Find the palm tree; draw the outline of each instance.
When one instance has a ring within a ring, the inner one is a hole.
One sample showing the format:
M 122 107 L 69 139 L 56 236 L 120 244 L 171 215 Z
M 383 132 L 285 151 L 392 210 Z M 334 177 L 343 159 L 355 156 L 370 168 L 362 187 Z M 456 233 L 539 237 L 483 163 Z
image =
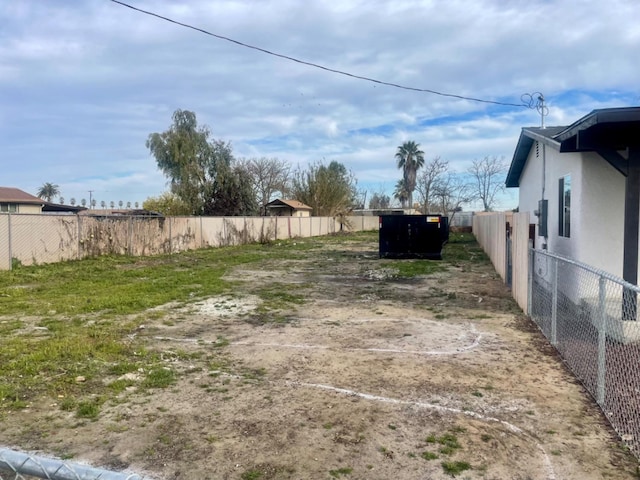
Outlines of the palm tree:
M 416 186 L 416 177 L 418 169 L 424 165 L 424 152 L 420 148 L 420 144 L 413 141 L 408 141 L 399 146 L 395 156 L 397 160 L 397 167 L 403 169 L 403 175 L 404 185 L 408 194 L 409 208 L 413 208 L 413 192 Z
M 106 203 L 103 199 L 100 204 L 102 209 L 105 209 L 106 207 Z
M 59 195 L 60 191 L 58 185 L 47 182 L 43 184 L 37 192 L 37 196 L 47 201 L 47 202 L 51 202 L 53 198 Z
M 121 199 L 118 203 L 118 204 L 121 209 L 123 205 L 123 201 Z
M 85 198 L 82 198 L 80 203 L 82 203 L 80 204 L 84 207 L 86 207 L 87 201 Z
M 402 208 L 405 208 L 406 203 L 409 198 L 409 194 L 406 188 L 404 179 L 402 179 L 397 182 L 396 187 L 394 192 L 394 196 L 401 204 Z
M 73 196 L 70 200 L 70 204 L 71 206 L 75 206 L 76 202 L 76 200 Z
M 110 201 L 110 207 L 112 210 L 115 206 L 115 205 L 114 201 Z
M 126 204 L 126 208 L 129 209 L 131 209 L 131 203 L 129 200 Z
M 65 201 L 64 197 L 60 196 L 59 199 L 59 203 L 63 205 L 64 203 L 64 199 Z
M 97 200 L 96 199 L 92 199 L 91 202 L 91 206 L 94 210 L 97 204 Z
M 139 207 L 139 202 L 137 201 L 136 200 L 135 204 L 134 204 L 136 209 L 140 208 Z

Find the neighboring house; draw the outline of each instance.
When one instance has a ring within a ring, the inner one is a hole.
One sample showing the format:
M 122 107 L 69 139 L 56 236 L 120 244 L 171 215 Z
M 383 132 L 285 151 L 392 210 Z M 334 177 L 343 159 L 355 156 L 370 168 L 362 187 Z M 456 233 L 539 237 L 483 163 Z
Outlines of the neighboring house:
M 527 127 L 522 129 L 506 180 L 506 187 L 519 187 L 519 212 L 531 212 L 531 221 L 535 223 L 535 246 L 587 264 L 623 278 L 634 285 L 638 283 L 638 253 L 640 214 L 640 107 L 597 109 L 567 127 Z
M 70 214 L 77 214 L 87 209 L 86 207 L 78 206 L 74 206 L 61 204 L 49 203 L 45 202 L 42 208 L 42 213 L 53 214 L 59 214 L 63 215 Z
M 34 196 L 16 188 L 6 187 L 0 187 L 0 213 L 19 213 L 38 214 L 42 212 L 42 208 L 47 202 L 40 198 Z
M 265 210 L 268 216 L 282 216 L 303 217 L 307 217 L 311 216 L 312 207 L 310 207 L 297 200 L 287 200 L 277 199 L 265 204 Z

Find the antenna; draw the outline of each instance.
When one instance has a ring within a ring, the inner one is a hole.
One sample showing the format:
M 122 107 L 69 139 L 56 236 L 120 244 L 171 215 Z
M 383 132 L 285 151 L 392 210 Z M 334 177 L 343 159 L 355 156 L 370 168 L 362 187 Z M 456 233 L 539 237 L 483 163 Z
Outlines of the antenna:
M 535 108 L 540 115 L 541 119 L 541 128 L 545 130 L 545 117 L 549 115 L 549 110 L 546 105 L 544 95 L 540 92 L 535 92 L 530 94 L 526 93 L 521 96 L 521 99 L 525 106 L 531 109 Z

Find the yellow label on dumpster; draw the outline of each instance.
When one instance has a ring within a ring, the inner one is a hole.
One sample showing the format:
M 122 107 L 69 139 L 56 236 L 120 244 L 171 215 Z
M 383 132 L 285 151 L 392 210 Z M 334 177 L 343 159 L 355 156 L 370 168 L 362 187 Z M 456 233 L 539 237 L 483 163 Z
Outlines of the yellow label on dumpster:
M 430 222 L 439 223 L 440 221 L 440 217 L 434 216 L 428 216 L 426 221 L 432 223 Z

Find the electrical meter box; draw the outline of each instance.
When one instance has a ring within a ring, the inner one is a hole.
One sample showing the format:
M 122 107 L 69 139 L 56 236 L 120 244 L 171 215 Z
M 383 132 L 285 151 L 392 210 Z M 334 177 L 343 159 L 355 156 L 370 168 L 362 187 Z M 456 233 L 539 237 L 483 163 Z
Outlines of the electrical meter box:
M 448 217 L 439 215 L 381 215 L 379 219 L 379 258 L 419 258 L 441 260 L 442 256 L 442 250 L 449 237 Z

